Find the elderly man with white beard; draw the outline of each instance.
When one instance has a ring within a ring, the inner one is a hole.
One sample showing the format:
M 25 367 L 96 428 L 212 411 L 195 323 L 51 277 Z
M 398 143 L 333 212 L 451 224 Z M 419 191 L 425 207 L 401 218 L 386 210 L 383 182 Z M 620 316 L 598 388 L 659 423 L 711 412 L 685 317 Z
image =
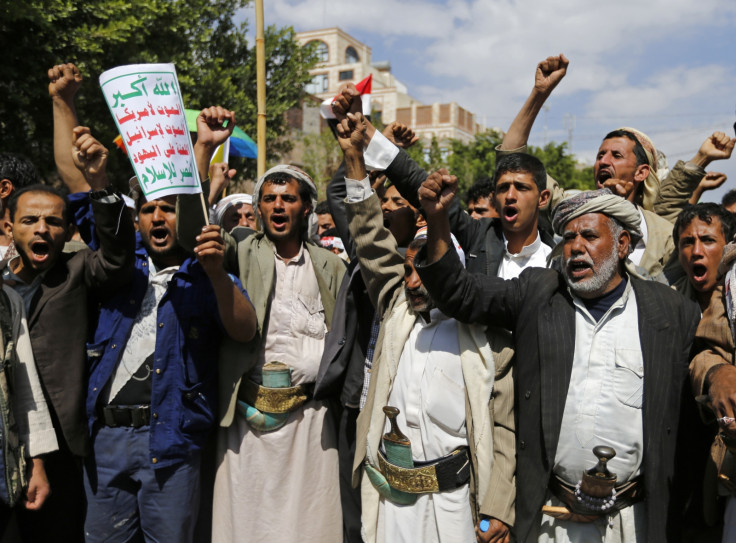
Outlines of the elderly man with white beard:
M 428 242 L 414 262 L 421 279 L 443 313 L 464 322 L 503 326 L 513 331 L 516 352 L 517 486 L 515 537 L 518 541 L 593 542 L 668 541 L 678 538 L 679 500 L 688 488 L 679 463 L 687 449 L 677 449 L 688 436 L 683 422 L 695 407 L 687 401 L 686 368 L 699 313 L 697 306 L 663 285 L 634 278 L 626 269 L 631 248 L 640 234 L 640 215 L 634 206 L 606 189 L 581 193 L 560 203 L 552 220 L 556 232 L 563 237 L 563 270 L 526 269 L 518 279 L 506 280 L 466 273 L 451 250 L 447 209 L 457 190 L 457 181 L 448 175 L 439 180 L 429 177 L 418 192 L 428 221 Z

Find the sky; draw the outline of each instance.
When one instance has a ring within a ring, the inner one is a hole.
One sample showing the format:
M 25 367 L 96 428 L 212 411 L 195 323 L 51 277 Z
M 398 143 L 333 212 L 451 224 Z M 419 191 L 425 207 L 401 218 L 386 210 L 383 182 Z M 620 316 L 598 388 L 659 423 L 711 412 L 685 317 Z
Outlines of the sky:
M 671 168 L 679 158 L 688 161 L 711 133 L 719 130 L 733 137 L 736 118 L 736 3 L 732 0 L 624 0 L 601 2 L 597 0 L 376 0 L 361 3 L 342 0 L 265 0 L 265 25 L 292 26 L 297 32 L 338 26 L 372 48 L 372 61 L 390 61 L 393 74 L 408 87 L 410 95 L 424 103 L 455 102 L 477 115 L 477 119 L 489 127 L 507 129 L 532 88 L 537 63 L 550 55 L 564 53 L 570 62 L 567 74 L 547 102 L 548 110 L 540 113 L 528 143 L 541 146 L 547 141 L 568 141 L 577 159 L 591 165 L 603 135 L 620 126 L 632 126 L 648 134 L 657 148 L 666 153 Z M 704 201 L 718 201 L 727 190 L 736 187 L 736 152 L 730 160 L 714 162 L 706 169 L 726 173 L 729 178 L 723 188 L 705 194 Z M 251 5 L 240 14 L 255 29 L 255 8 Z

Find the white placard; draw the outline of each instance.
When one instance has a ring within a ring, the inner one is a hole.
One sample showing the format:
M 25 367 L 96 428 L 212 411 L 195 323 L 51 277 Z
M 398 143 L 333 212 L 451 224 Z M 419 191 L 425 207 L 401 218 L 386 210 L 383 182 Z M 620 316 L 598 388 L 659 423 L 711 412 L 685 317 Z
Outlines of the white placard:
M 105 99 L 121 135 L 142 190 L 148 200 L 159 198 L 178 193 L 198 193 L 202 191 L 174 64 L 138 64 L 117 67 L 101 74 L 100 83 Z

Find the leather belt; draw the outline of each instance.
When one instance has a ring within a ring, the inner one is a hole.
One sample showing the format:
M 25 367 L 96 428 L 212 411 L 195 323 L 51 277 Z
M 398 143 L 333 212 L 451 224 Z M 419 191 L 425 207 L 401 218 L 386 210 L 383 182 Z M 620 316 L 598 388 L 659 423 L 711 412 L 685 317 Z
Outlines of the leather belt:
M 567 507 L 542 506 L 542 512 L 547 515 L 562 520 L 569 520 L 575 522 L 588 523 L 630 506 L 644 499 L 645 495 L 643 481 L 643 476 L 639 476 L 632 480 L 615 487 L 616 491 L 616 500 L 610 508 L 603 512 L 590 509 L 577 500 L 575 493 L 575 486 L 569 484 L 553 474 L 550 479 L 549 490 Z
M 129 427 L 138 428 L 149 424 L 150 418 L 150 405 L 132 406 L 119 406 L 109 405 L 102 408 L 100 414 L 100 419 L 106 427 Z
M 461 447 L 442 458 L 430 461 L 419 462 L 415 461 L 415 468 L 405 468 L 397 466 L 389 462 L 382 451 L 378 450 L 378 458 L 379 470 L 391 487 L 397 490 L 413 494 L 441 492 L 453 490 L 468 483 L 470 476 L 470 461 L 467 447 Z
M 238 392 L 238 398 L 260 411 L 264 413 L 270 413 L 275 414 L 288 413 L 298 408 L 309 400 L 312 396 L 313 385 L 299 385 L 282 388 L 271 388 L 262 386 L 247 378 L 241 385 Z

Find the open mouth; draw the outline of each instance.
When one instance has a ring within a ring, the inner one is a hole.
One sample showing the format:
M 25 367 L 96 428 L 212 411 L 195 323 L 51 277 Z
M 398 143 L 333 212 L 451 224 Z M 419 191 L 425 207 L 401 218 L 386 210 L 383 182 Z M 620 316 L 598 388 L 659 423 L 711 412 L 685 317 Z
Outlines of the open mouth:
M 707 278 L 707 273 L 708 271 L 706 266 L 702 264 L 694 264 L 692 266 L 693 280 L 697 282 L 704 282 Z
M 152 242 L 157 245 L 163 245 L 167 242 L 169 235 L 169 230 L 164 227 L 156 227 L 151 230 L 150 235 Z
M 596 178 L 597 185 L 601 186 L 608 180 L 614 177 L 612 171 L 607 169 L 600 169 Z
M 568 263 L 568 275 L 574 279 L 579 279 L 583 277 L 587 274 L 588 270 L 592 270 L 591 264 L 585 261 L 581 260 L 573 260 Z
M 508 222 L 512 222 L 516 220 L 518 216 L 518 209 L 514 206 L 508 205 L 503 207 L 503 218 Z
M 38 262 L 42 262 L 46 261 L 49 257 L 51 248 L 49 244 L 45 241 L 39 240 L 31 243 L 30 247 L 34 260 Z
M 276 231 L 283 231 L 286 227 L 287 221 L 287 217 L 283 215 L 271 215 L 271 223 Z

